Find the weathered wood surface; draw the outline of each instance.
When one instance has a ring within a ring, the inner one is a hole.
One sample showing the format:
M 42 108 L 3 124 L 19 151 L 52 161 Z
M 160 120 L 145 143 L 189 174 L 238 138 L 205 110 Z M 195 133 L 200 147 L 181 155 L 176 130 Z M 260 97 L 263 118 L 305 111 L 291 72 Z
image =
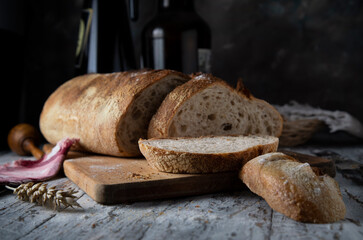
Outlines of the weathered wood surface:
M 98 204 L 80 190 L 78 203 L 82 206 L 82 209 L 68 209 L 57 211 L 17 200 L 14 195 L 7 193 L 0 194 L 0 239 L 7 239 L 277 239 L 363 239 L 363 189 L 360 182 L 352 179 L 350 175 L 338 170 L 335 178 L 340 185 L 344 201 L 347 207 L 347 212 L 345 220 L 330 224 L 307 224 L 296 222 L 270 209 L 263 199 L 255 195 L 245 188 L 238 191 L 158 201 L 141 202 L 130 204 L 104 205 Z M 338 153 L 342 161 L 351 160 L 363 163 L 363 145 L 357 146 L 334 147 L 324 146 L 309 146 L 287 149 L 308 154 L 318 154 L 323 155 L 330 151 Z M 54 185 L 64 188 L 77 186 L 61 175 L 58 179 L 49 181 L 49 185 Z M 19 159 L 15 154 L 2 152 L 0 161 L 4 162 Z

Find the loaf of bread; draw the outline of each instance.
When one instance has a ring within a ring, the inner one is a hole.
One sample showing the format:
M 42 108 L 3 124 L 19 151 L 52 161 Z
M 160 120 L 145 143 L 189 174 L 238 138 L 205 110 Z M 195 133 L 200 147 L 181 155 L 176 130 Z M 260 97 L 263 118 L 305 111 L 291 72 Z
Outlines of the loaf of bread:
M 301 163 L 291 157 L 278 152 L 262 155 L 253 159 L 243 166 L 239 176 L 251 191 L 264 198 L 271 208 L 297 221 L 313 223 L 328 223 L 337 221 L 343 219 L 346 211 L 339 187 L 336 181 L 328 175 L 324 175 L 320 176 L 318 172 L 313 170 L 308 163 Z
M 282 131 L 282 118 L 275 108 L 266 102 L 254 97 L 240 84 L 239 89 L 234 89 L 221 79 L 215 77 L 210 74 L 200 74 L 195 76 L 188 82 L 176 88 L 165 98 L 157 112 L 153 117 L 150 123 L 148 131 L 148 138 L 154 138 L 177 137 L 194 137 L 212 135 L 239 135 L 256 134 L 269 135 L 279 137 Z
M 78 150 L 82 150 L 97 153 L 116 156 L 136 156 L 141 155 L 138 146 L 138 139 L 146 137 L 149 121 L 167 94 L 177 86 L 189 80 L 189 76 L 170 70 L 142 70 L 108 74 L 90 74 L 77 77 L 66 82 L 57 89 L 47 100 L 44 105 L 40 118 L 40 128 L 43 135 L 50 143 L 55 144 L 64 137 L 79 138 Z
M 155 169 L 163 172 L 176 173 L 206 173 L 230 171 L 239 171 L 243 165 L 249 160 L 259 155 L 270 152 L 276 151 L 278 146 L 278 138 L 271 136 L 207 136 L 196 138 L 175 138 L 139 140 L 140 150 L 147 160 L 149 165 Z

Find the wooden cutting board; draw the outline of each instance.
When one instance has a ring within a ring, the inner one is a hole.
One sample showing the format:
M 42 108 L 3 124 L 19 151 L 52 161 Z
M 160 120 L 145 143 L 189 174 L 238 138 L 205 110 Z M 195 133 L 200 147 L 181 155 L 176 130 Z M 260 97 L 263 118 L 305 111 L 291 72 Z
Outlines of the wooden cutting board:
M 238 172 L 231 172 L 208 174 L 172 174 L 160 172 L 149 167 L 146 160 L 142 158 L 123 158 L 95 155 L 84 155 L 72 152 L 68 156 L 69 159 L 65 160 L 63 167 L 66 176 L 77 185 L 93 199 L 98 202 L 104 204 L 110 204 L 171 198 L 195 195 L 239 189 L 243 189 L 245 187 L 242 182 L 238 177 Z M 335 165 L 331 160 L 292 152 L 285 152 L 293 156 L 303 162 L 309 162 L 311 166 L 315 166 L 321 169 L 321 171 L 335 177 Z

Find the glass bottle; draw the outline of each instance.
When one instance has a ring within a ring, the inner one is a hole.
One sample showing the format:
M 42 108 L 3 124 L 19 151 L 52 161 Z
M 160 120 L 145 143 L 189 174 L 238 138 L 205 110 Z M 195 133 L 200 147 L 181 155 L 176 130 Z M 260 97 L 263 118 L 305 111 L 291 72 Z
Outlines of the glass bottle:
M 156 69 L 173 69 L 187 74 L 195 72 L 210 72 L 211 68 L 211 32 L 209 27 L 195 11 L 194 7 L 193 0 L 158 0 L 158 12 L 155 18 L 148 23 L 145 27 L 142 34 L 143 47 L 142 48 L 142 56 L 143 64 L 140 66 Z

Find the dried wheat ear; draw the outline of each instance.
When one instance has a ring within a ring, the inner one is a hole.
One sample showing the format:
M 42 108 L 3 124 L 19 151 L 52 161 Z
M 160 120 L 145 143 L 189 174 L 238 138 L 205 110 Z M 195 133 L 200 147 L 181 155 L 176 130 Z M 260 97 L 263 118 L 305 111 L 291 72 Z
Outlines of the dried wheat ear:
M 36 183 L 31 182 L 22 184 L 15 188 L 6 185 L 6 188 L 14 191 L 12 192 L 17 195 L 18 199 L 25 201 L 29 201 L 29 202 L 38 204 L 44 206 L 48 206 L 53 207 L 54 210 L 59 209 L 63 206 L 64 208 L 71 207 L 81 207 L 77 202 L 77 198 L 74 194 L 79 192 L 72 188 L 65 190 L 56 189 L 55 185 L 54 187 L 47 188 L 47 184 L 43 183 Z

